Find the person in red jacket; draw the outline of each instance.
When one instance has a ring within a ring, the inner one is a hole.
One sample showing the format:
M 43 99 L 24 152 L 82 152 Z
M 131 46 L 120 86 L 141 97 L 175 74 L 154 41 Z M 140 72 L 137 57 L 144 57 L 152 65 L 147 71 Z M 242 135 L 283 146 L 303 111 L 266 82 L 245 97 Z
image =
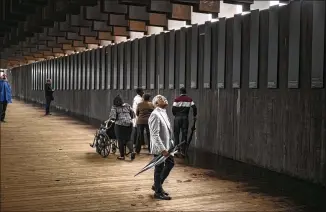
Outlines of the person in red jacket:
M 187 137 L 189 124 L 189 120 L 188 117 L 190 109 L 191 107 L 193 110 L 193 115 L 196 120 L 197 112 L 197 108 L 191 97 L 187 96 L 186 93 L 186 89 L 181 87 L 180 91 L 181 95 L 175 99 L 173 103 L 172 112 L 175 118 L 174 119 L 174 135 L 175 145 L 178 145 L 180 142 L 180 131 L 182 135 L 181 141 L 187 141 Z M 185 149 L 183 145 L 180 149 L 181 150 L 181 154 L 185 155 L 184 151 Z

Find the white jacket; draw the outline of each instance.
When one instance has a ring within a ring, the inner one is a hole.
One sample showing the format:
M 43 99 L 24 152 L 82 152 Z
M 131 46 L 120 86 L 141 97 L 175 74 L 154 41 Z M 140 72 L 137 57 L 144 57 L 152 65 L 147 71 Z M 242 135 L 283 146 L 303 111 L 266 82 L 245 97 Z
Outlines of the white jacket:
M 133 101 L 132 108 L 135 114 L 136 114 L 137 107 L 139 103 L 143 101 L 141 96 L 137 94 L 134 98 Z M 133 120 L 133 127 L 136 127 L 137 126 L 136 121 L 137 123 L 137 114 L 136 116 Z
M 174 144 L 173 140 L 172 139 L 172 130 L 169 119 L 167 115 L 166 110 L 161 108 L 157 107 L 151 114 L 148 121 L 149 125 L 151 145 L 151 153 L 157 155 L 161 153 L 162 151 L 166 150 L 168 151 Z

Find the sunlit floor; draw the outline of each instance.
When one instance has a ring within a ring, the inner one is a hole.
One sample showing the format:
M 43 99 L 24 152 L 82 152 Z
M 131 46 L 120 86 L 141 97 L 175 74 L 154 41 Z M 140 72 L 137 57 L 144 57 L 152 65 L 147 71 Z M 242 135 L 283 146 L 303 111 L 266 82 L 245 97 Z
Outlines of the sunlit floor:
M 133 176 L 152 158 L 144 152 L 132 162 L 128 161 L 117 161 L 115 155 L 111 155 L 107 158 L 103 158 L 88 146 L 92 140 L 96 129 L 73 118 L 57 114 L 45 117 L 43 109 L 15 100 L 13 104 L 9 104 L 7 114 L 7 123 L 1 124 L 1 211 L 99 211 L 217 211 L 303 211 L 304 206 L 295 204 L 284 197 L 277 197 L 264 194 L 248 192 L 250 186 L 243 183 L 214 177 L 212 171 L 193 168 L 183 165 L 181 159 L 177 159 L 177 164 L 171 173 L 165 185 L 165 189 L 170 193 L 173 199 L 169 201 L 162 201 L 154 200 L 151 188 L 153 181 L 153 170 L 148 171 L 136 177 Z

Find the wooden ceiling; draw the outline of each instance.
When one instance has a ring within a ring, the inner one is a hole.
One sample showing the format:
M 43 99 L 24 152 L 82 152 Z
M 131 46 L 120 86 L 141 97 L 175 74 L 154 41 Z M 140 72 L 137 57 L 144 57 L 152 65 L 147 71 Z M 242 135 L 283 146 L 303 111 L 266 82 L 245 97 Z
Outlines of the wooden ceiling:
M 162 27 L 167 31 L 168 24 L 168 20 L 176 20 L 185 21 L 191 25 L 191 11 L 202 13 L 211 13 L 213 17 L 217 17 L 220 9 L 220 1 L 214 0 L 99 0 L 1 0 L 0 5 L 0 67 L 7 68 L 13 67 L 24 64 L 57 56 L 61 56 L 67 53 L 75 51 L 81 51 L 87 48 L 89 44 L 101 45 L 101 41 L 114 41 L 116 36 L 130 37 L 130 32 L 143 32 L 147 34 L 148 26 L 157 26 Z M 249 9 L 254 0 L 224 0 L 223 3 L 238 4 L 242 4 L 245 11 Z

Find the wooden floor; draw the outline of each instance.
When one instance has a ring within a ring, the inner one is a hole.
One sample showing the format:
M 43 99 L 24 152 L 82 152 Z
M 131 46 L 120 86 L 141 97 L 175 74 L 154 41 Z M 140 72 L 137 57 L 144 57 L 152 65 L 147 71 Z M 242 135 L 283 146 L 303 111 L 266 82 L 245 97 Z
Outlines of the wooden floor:
M 135 161 L 117 161 L 115 156 L 111 155 L 103 160 L 89 145 L 96 129 L 73 118 L 57 114 L 45 118 L 43 109 L 18 101 L 8 106 L 7 117 L 7 123 L 1 124 L 1 211 L 123 211 L 302 211 L 304 206 L 295 204 L 285 197 L 248 192 L 248 185 L 244 183 L 231 181 L 214 177 L 211 171 L 187 167 L 177 160 L 177 164 L 171 173 L 165 185 L 165 189 L 170 193 L 173 199 L 169 201 L 154 201 L 151 189 L 153 182 L 153 170 L 147 171 L 137 177 L 133 177 L 151 158 L 145 153 L 137 157 Z

